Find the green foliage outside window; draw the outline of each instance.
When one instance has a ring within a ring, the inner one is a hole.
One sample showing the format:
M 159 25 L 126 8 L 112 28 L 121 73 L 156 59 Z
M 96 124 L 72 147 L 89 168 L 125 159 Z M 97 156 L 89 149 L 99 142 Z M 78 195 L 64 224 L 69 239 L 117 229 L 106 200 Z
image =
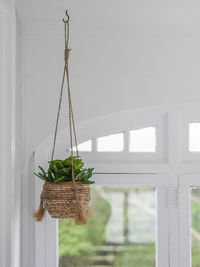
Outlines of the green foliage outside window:
M 90 219 L 87 225 L 81 226 L 77 226 L 70 220 L 59 220 L 59 267 L 95 267 L 94 263 L 95 253 L 101 257 L 112 261 L 112 267 L 130 267 L 135 266 L 142 267 L 146 267 L 148 262 L 148 267 L 155 267 L 155 244 L 151 243 L 143 244 L 131 244 L 124 247 L 122 245 L 118 246 L 110 245 L 106 246 L 105 242 L 106 238 L 105 233 L 107 223 L 111 213 L 111 206 L 105 199 L 101 197 L 101 190 L 94 188 L 92 196 L 92 207 L 95 213 L 94 218 Z M 104 251 L 102 256 L 102 251 L 96 251 L 102 249 L 108 249 L 108 251 Z M 110 251 L 113 255 L 109 255 Z M 121 191 L 125 192 L 122 188 Z M 115 192 L 118 189 L 114 189 Z
M 77 226 L 70 220 L 59 220 L 59 255 L 60 259 L 59 263 L 59 267 L 95 267 L 94 260 L 96 256 L 103 254 L 101 257 L 113 261 L 109 266 L 116 267 L 130 267 L 134 266 L 141 267 L 155 267 L 155 243 L 144 243 L 138 244 L 125 242 L 125 245 L 109 245 L 105 243 L 106 238 L 105 233 L 106 227 L 111 211 L 111 206 L 103 197 L 102 199 L 100 190 L 95 188 L 93 191 L 93 201 L 92 205 L 95 212 L 94 218 L 90 220 L 88 224 L 83 226 Z M 200 267 L 200 189 L 193 189 L 191 196 L 191 219 L 192 255 L 192 267 Z M 126 193 L 125 189 L 116 188 L 115 191 Z M 112 192 L 113 188 L 105 188 L 104 192 Z M 126 222 L 128 218 L 124 218 L 124 222 Z M 141 190 L 145 192 L 145 188 Z M 108 265 L 100 265 L 103 267 Z M 104 252 L 98 250 L 104 250 Z M 112 255 L 108 254 L 112 252 Z
M 93 203 L 92 207 L 95 211 L 95 215 L 94 218 L 90 219 L 87 225 L 79 226 L 74 224 L 73 220 L 63 220 L 65 219 L 59 221 L 59 247 L 60 267 L 65 267 L 69 266 L 74 267 L 88 267 L 92 262 L 95 251 L 94 250 L 94 245 L 102 245 L 105 239 L 104 235 L 106 223 L 110 215 L 110 205 L 103 198 L 99 197 L 98 191 L 95 196 L 93 194 Z

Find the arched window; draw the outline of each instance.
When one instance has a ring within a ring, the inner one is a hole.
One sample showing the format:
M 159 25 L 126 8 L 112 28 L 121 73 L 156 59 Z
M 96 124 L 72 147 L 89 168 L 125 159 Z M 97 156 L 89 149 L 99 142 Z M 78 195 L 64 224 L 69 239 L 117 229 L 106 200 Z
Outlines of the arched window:
M 200 266 L 200 261 L 198 257 L 200 250 L 200 118 L 200 107 L 179 106 L 177 107 L 163 107 L 129 111 L 113 114 L 82 123 L 78 128 L 80 141 L 78 147 L 81 155 L 89 166 L 95 167 L 94 179 L 95 183 L 92 189 L 92 205 L 95 213 L 94 217 L 87 226 L 80 228 L 74 226 L 72 222 L 60 220 L 59 222 L 48 217 L 45 222 L 36 227 L 36 255 L 41 267 L 57 266 L 61 267 L 68 266 L 121 266 L 184 267 L 195 267 Z M 36 150 L 36 166 L 47 160 L 50 152 L 48 143 Z M 60 144 L 57 153 L 58 157 L 64 157 L 66 153 L 65 143 L 66 137 L 60 132 L 59 142 Z M 37 179 L 36 184 L 36 195 L 41 192 L 41 183 Z M 59 239 L 58 245 L 52 245 Z M 57 265 L 59 255 L 61 259 Z
M 129 144 L 128 148 L 128 152 L 134 152 L 132 153 L 142 152 L 146 153 L 151 152 L 156 152 L 156 127 L 152 126 L 153 127 L 148 127 L 136 129 L 128 131 L 128 133 L 125 137 L 124 132 L 110 134 L 105 136 L 100 136 L 95 139 L 86 141 L 78 145 L 78 150 L 81 152 L 90 152 L 94 151 L 101 152 L 121 152 L 125 151 L 125 147 L 124 144 L 125 142 Z M 126 138 L 128 140 L 123 140 Z

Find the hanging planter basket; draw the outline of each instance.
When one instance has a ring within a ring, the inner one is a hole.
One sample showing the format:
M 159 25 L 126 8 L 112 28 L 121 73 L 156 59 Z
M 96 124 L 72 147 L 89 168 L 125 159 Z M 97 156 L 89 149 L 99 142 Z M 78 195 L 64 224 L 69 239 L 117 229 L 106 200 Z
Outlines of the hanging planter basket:
M 43 186 L 43 191 L 41 197 L 43 204 L 44 208 L 48 211 L 52 218 L 71 218 L 77 220 L 77 215 L 78 217 L 77 210 L 78 212 L 76 196 L 74 190 L 73 182 L 65 182 L 57 184 L 56 184 L 49 182 L 45 182 Z M 89 200 L 90 202 L 90 190 L 89 185 L 82 184 L 81 182 L 75 181 L 80 204 L 81 212 L 84 216 L 85 220 L 89 214 L 90 216 Z
M 66 10 L 67 20 L 63 20 L 65 28 L 65 49 L 64 58 L 65 58 L 63 75 L 56 121 L 51 159 L 48 170 L 46 171 L 41 167 L 39 165 L 40 172 L 34 174 L 45 181 L 40 200 L 40 207 L 33 215 L 36 221 L 42 221 L 46 210 L 47 210 L 51 217 L 60 219 L 67 218 L 74 218 L 75 224 L 79 225 L 86 224 L 88 217 L 91 217 L 92 213 L 89 207 L 90 195 L 90 189 L 89 184 L 95 183 L 89 180 L 92 176 L 93 168 L 83 168 L 84 164 L 79 155 L 78 150 L 77 139 L 75 127 L 74 116 L 72 106 L 68 65 L 69 55 L 70 49 L 68 48 L 69 36 L 69 17 Z M 63 160 L 54 160 L 54 154 L 61 106 L 65 77 L 67 81 L 67 90 L 68 100 L 69 116 L 70 152 L 71 156 Z M 76 156 L 74 156 L 73 139 L 75 143 Z

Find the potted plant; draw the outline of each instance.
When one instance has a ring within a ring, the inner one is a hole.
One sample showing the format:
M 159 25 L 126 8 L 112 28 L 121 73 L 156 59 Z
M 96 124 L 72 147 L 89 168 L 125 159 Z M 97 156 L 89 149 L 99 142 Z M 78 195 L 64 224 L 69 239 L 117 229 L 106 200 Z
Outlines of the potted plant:
M 94 168 L 84 168 L 84 163 L 81 158 L 76 156 L 71 158 L 71 156 L 63 160 L 55 160 L 49 161 L 49 166 L 46 172 L 41 166 L 38 166 L 40 170 L 39 172 L 34 174 L 45 182 L 43 186 L 43 191 L 41 195 L 41 201 L 39 210 L 33 214 L 37 222 L 43 219 L 46 210 L 48 211 L 52 218 L 74 218 L 76 224 L 86 224 L 88 216 L 91 216 L 91 211 L 89 207 L 90 191 L 89 184 L 93 184 L 94 182 L 89 180 L 91 179 Z M 73 181 L 73 174 L 75 179 Z
M 94 183 L 89 180 L 92 176 L 93 168 L 83 168 L 84 163 L 79 156 L 78 151 L 77 141 L 73 111 L 72 106 L 71 94 L 68 64 L 70 50 L 68 46 L 69 38 L 69 16 L 66 10 L 67 20 L 63 19 L 65 32 L 65 57 L 63 79 L 62 79 L 59 102 L 55 128 L 51 161 L 49 161 L 49 166 L 46 172 L 42 167 L 39 166 L 40 172 L 34 174 L 45 181 L 41 195 L 40 206 L 37 212 L 33 213 L 36 221 L 40 221 L 43 219 L 46 209 L 53 218 L 74 218 L 76 224 L 83 224 L 87 223 L 87 219 L 91 214 L 90 207 L 89 209 L 90 191 L 89 184 Z M 61 105 L 65 78 L 67 79 L 67 85 L 69 116 L 70 146 L 71 156 L 63 160 L 53 160 L 56 142 Z M 76 145 L 76 157 L 73 156 L 73 137 Z

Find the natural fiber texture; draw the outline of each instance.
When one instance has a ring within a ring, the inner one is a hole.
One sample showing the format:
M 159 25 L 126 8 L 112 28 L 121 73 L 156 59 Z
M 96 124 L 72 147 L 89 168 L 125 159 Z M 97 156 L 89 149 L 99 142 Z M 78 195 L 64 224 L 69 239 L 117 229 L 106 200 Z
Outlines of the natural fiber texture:
M 38 222 L 38 218 L 41 213 L 42 215 L 42 210 L 45 211 L 45 209 L 48 211 L 52 218 L 72 218 L 75 220 L 75 224 L 79 225 L 86 224 L 88 217 L 91 217 L 91 214 L 89 206 L 90 196 L 90 189 L 88 185 L 81 184 L 80 182 L 76 182 L 76 187 L 79 198 L 78 204 L 75 196 L 74 187 L 72 182 L 66 182 L 57 184 L 46 182 L 43 186 L 43 191 L 41 197 L 41 202 L 40 206 L 39 211 L 35 213 L 36 215 L 35 217 Z M 41 218 L 40 222 L 42 220 L 42 216 Z

